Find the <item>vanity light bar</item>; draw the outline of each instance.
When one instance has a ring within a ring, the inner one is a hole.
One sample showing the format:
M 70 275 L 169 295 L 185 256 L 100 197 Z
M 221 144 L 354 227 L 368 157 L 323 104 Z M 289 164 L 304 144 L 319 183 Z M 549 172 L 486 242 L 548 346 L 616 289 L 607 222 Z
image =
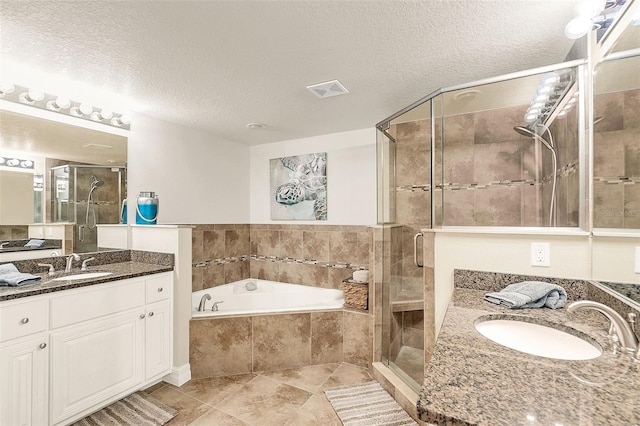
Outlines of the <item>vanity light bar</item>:
M 34 162 L 30 160 L 27 160 L 15 158 L 9 158 L 0 156 L 0 166 L 13 168 L 24 169 L 34 169 Z
M 126 130 L 130 130 L 130 120 L 127 115 L 114 112 L 106 108 L 96 108 L 90 104 L 74 101 L 64 96 L 52 95 L 36 88 L 29 88 L 8 83 L 0 84 L 0 99 L 31 106 L 41 109 L 51 111 L 69 116 L 80 118 L 119 128 Z

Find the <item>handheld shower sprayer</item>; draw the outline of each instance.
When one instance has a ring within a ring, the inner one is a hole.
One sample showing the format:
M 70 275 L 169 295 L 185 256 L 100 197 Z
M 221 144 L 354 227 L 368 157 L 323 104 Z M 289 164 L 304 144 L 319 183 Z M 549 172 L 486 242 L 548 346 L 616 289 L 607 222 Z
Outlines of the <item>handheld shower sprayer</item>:
M 544 133 L 548 133 L 549 139 L 548 141 L 536 132 L 528 127 L 520 126 L 515 126 L 513 129 L 519 134 L 539 141 L 551 152 L 552 156 L 553 173 L 552 180 L 552 191 L 550 204 L 549 221 L 549 226 L 556 226 L 555 207 L 555 199 L 557 176 L 557 156 L 551 132 L 548 127 L 542 124 L 536 124 L 535 126 L 543 127 Z

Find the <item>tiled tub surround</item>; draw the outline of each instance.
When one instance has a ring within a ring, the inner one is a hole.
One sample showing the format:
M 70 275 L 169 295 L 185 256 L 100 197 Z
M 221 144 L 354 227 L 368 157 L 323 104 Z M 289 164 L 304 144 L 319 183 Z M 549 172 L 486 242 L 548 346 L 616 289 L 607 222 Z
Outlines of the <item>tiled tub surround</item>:
M 193 274 L 193 291 L 196 291 L 249 278 L 255 278 L 273 281 L 340 289 L 343 279 L 350 277 L 355 269 L 369 269 L 369 255 L 371 244 L 371 229 L 365 226 L 309 225 L 250 225 L 246 224 L 226 225 L 211 224 L 209 225 L 195 225 L 192 234 Z
M 28 225 L 0 225 L 0 241 L 14 240 L 19 239 L 23 239 L 28 238 Z
M 634 402 L 640 399 L 640 364 L 623 354 L 613 354 L 607 337 L 608 321 L 596 311 L 581 311 L 570 315 L 565 309 L 543 309 L 512 310 L 487 302 L 483 298 L 485 292 L 499 290 L 516 279 L 537 279 L 562 285 L 567 290 L 569 301 L 580 299 L 601 299 L 607 295 L 585 281 L 557 279 L 468 271 L 456 271 L 454 296 L 448 310 L 430 363 L 425 374 L 424 385 L 418 401 L 418 412 L 421 420 L 441 425 L 487 425 L 548 424 L 634 425 L 640 423 L 640 406 Z M 486 315 L 498 315 L 521 316 L 530 322 L 558 324 L 561 328 L 570 327 L 591 337 L 603 348 L 603 356 L 587 361 L 572 361 L 554 360 L 530 355 L 506 348 L 487 339 L 475 330 L 474 324 L 477 319 Z M 621 309 L 629 312 L 634 310 L 627 306 Z
M 637 115 L 640 105 L 640 89 L 595 95 L 594 100 L 594 115 L 603 119 L 594 125 L 594 227 L 636 229 L 640 228 L 640 142 L 640 120 Z
M 114 251 L 81 254 L 81 261 L 74 262 L 74 267 L 71 273 L 64 273 L 67 258 L 62 256 L 29 260 L 16 261 L 12 262 L 21 272 L 34 274 L 41 277 L 40 281 L 32 284 L 28 284 L 17 287 L 0 287 L 0 301 L 8 300 L 88 286 L 116 280 L 131 278 L 174 270 L 174 258 L 173 254 L 160 253 L 131 250 L 116 250 Z M 112 272 L 111 275 L 91 279 L 67 281 L 52 281 L 56 278 L 79 273 L 82 260 L 90 258 L 95 256 L 95 260 L 89 262 L 87 272 Z M 53 264 L 57 272 L 51 276 L 46 272 L 46 268 L 40 267 L 37 263 L 46 263 Z
M 190 357 L 191 373 L 193 378 L 200 378 L 242 374 L 254 372 L 276 370 L 329 363 L 346 362 L 367 368 L 371 365 L 371 320 L 369 314 L 345 310 L 325 311 L 197 319 L 192 319 L 190 323 Z

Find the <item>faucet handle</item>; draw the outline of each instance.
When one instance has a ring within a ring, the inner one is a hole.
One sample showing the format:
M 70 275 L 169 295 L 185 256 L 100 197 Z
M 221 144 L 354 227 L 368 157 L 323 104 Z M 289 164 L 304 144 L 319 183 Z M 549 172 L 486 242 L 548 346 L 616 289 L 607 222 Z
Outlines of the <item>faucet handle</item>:
M 44 267 L 48 267 L 48 275 L 52 275 L 55 273 L 55 269 L 53 265 L 51 264 L 42 263 L 38 263 L 37 266 Z
M 225 302 L 223 301 L 216 301 L 218 302 L 214 302 L 211 310 L 215 312 L 217 312 L 219 309 L 218 304 Z
M 86 271 L 87 269 L 87 263 L 93 260 L 95 260 L 95 257 L 91 257 L 87 259 L 86 259 L 82 262 L 81 269 L 81 271 Z

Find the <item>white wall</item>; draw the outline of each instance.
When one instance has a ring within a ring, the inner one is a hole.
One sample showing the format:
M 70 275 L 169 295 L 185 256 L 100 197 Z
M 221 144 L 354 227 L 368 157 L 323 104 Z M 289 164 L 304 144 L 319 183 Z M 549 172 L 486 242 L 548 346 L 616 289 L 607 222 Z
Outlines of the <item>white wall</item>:
M 135 197 L 141 191 L 155 191 L 160 199 L 158 219 L 158 224 L 237 223 L 249 223 L 249 147 L 221 139 L 202 131 L 137 114 L 132 120 L 132 126 L 128 141 L 128 223 L 135 223 Z
M 636 247 L 640 247 L 640 236 L 621 237 L 605 236 L 594 236 L 592 248 L 592 279 L 597 280 L 615 282 L 640 284 L 640 273 L 635 273 L 635 255 Z
M 524 234 L 516 235 L 477 233 L 449 233 L 436 231 L 435 246 L 435 306 L 436 330 L 439 330 L 453 291 L 453 269 L 462 269 L 553 277 L 583 279 L 591 279 L 591 247 L 589 235 L 556 235 L 544 234 L 536 235 Z M 535 267 L 530 265 L 531 247 L 532 242 L 550 243 L 550 267 Z
M 376 224 L 376 139 L 375 128 L 364 129 L 254 146 L 250 147 L 250 223 L 255 224 L 275 223 L 286 224 L 307 224 L 372 225 Z M 327 202 L 328 210 L 327 221 L 272 221 L 270 217 L 270 175 L 269 160 L 286 156 L 306 154 L 317 152 L 327 152 Z

